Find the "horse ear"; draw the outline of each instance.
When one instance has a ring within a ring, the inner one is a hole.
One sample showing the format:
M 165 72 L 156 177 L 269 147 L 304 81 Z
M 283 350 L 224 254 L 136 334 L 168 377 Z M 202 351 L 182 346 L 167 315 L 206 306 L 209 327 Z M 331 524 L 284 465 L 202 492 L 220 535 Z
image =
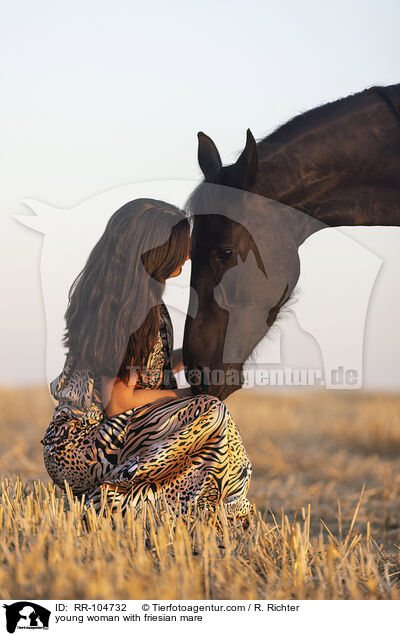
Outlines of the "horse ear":
M 249 128 L 247 130 L 246 144 L 243 151 L 234 165 L 230 167 L 230 179 L 232 179 L 232 185 L 239 187 L 244 190 L 248 190 L 253 184 L 258 168 L 258 152 L 256 142 Z
M 198 132 L 198 161 L 201 169 L 206 179 L 214 176 L 222 166 L 222 162 L 218 151 L 212 139 L 202 132 Z

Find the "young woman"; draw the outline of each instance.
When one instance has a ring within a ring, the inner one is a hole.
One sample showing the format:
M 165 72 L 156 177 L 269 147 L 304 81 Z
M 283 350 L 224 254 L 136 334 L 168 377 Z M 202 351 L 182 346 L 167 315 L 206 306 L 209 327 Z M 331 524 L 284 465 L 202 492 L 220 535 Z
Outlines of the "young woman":
M 180 504 L 185 514 L 189 503 L 213 508 L 222 501 L 229 516 L 244 516 L 252 508 L 246 497 L 251 475 L 251 465 L 237 429 L 226 406 L 217 398 L 204 394 L 194 396 L 190 388 L 178 389 L 173 373 L 183 368 L 181 350 L 173 351 L 173 336 L 171 319 L 162 298 L 166 279 L 178 275 L 189 256 L 190 228 L 184 212 L 164 202 L 148 199 L 137 199 L 126 204 L 111 217 L 102 236 L 93 249 L 84 268 L 72 285 L 69 295 L 64 342 L 68 350 L 63 370 L 49 387 L 58 404 L 43 440 L 45 466 L 54 483 L 65 490 L 66 481 L 75 495 L 85 495 L 85 503 L 99 511 L 104 495 L 111 511 L 121 503 L 123 515 L 131 502 L 137 509 L 146 501 L 154 502 L 162 495 L 170 505 Z

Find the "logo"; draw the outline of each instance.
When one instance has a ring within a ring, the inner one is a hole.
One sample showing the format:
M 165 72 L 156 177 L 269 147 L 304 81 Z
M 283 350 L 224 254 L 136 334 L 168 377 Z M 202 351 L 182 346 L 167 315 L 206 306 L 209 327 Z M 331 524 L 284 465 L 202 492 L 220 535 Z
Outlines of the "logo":
M 284 369 L 291 369 L 296 374 L 302 370 L 316 374 L 327 389 L 356 389 L 362 386 L 364 337 L 368 309 L 377 277 L 383 261 L 368 248 L 339 229 L 327 227 L 321 222 L 321 230 L 309 237 L 299 250 L 301 266 L 295 301 L 281 311 L 271 330 L 255 347 L 245 362 L 244 369 L 250 378 L 260 366 L 283 377 L 269 384 L 295 385 Z M 47 380 L 48 384 L 60 373 L 65 361 L 65 351 L 61 343 L 65 327 L 64 317 L 71 285 L 84 266 L 91 250 L 101 236 L 109 219 L 115 211 L 130 200 L 145 197 L 168 201 L 182 208 L 198 182 L 178 180 L 162 180 L 125 185 L 99 194 L 70 208 L 54 207 L 37 200 L 25 198 L 24 202 L 36 215 L 13 215 L 22 224 L 44 235 L 40 269 L 47 331 Z M 251 250 L 245 262 L 241 260 L 226 272 L 215 289 L 215 301 L 229 312 L 224 348 L 224 362 L 235 362 L 238 325 L 244 324 L 243 307 L 255 307 L 266 300 L 271 274 L 281 268 L 280 259 L 271 260 L 272 247 L 270 242 L 260 241 L 250 213 L 243 217 L 242 191 L 224 187 L 226 194 L 224 215 L 235 221 L 234 209 L 239 209 L 240 222 L 254 238 L 269 277 L 262 274 Z M 186 314 L 189 310 L 190 267 L 187 263 L 180 278 L 167 281 L 164 301 L 170 311 L 174 327 L 175 343 L 182 340 Z M 247 192 L 246 197 L 267 208 L 265 215 L 280 235 L 284 236 L 285 224 L 280 227 L 279 216 L 292 209 Z M 268 205 L 272 203 L 278 219 L 272 218 Z M 300 384 L 317 384 L 307 379 Z M 256 287 L 259 293 L 251 295 Z M 209 188 L 219 187 L 208 183 Z
M 16 629 L 48 629 L 49 619 L 51 611 L 31 601 L 20 601 L 10 604 L 2 604 L 6 611 L 6 625 L 8 633 L 14 633 Z

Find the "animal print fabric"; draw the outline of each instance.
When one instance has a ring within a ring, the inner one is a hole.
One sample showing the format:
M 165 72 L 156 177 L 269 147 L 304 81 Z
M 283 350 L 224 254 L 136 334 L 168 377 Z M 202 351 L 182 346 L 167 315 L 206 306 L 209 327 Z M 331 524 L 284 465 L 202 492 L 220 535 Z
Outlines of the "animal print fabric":
M 69 485 L 74 495 L 84 495 L 84 502 L 88 507 L 92 503 L 97 512 L 102 506 L 102 492 L 111 510 L 121 504 L 123 515 L 130 502 L 138 510 L 146 500 L 153 503 L 161 496 L 171 506 L 180 503 L 183 514 L 187 512 L 189 501 L 194 509 L 198 506 L 213 509 L 222 502 L 228 517 L 242 517 L 251 511 L 252 507 L 246 496 L 250 483 L 252 468 L 240 435 L 225 404 L 216 397 L 204 394 L 155 402 L 131 409 L 112 417 L 106 417 L 101 400 L 101 379 L 86 369 L 74 369 L 67 357 L 62 373 L 50 384 L 51 394 L 59 403 L 43 438 L 45 468 L 55 484 L 65 491 L 64 479 Z M 145 372 L 139 375 L 135 388 L 178 388 L 172 370 L 173 330 L 168 310 L 162 302 L 159 338 L 149 356 Z

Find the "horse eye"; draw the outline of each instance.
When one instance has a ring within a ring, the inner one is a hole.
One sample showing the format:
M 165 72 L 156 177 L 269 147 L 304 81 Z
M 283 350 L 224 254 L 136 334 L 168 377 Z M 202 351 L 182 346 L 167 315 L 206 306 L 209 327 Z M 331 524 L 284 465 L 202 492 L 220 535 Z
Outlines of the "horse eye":
M 228 259 L 232 256 L 233 252 L 233 250 L 229 248 L 224 248 L 226 249 L 221 249 L 217 250 L 217 258 L 222 261 L 224 261 Z

